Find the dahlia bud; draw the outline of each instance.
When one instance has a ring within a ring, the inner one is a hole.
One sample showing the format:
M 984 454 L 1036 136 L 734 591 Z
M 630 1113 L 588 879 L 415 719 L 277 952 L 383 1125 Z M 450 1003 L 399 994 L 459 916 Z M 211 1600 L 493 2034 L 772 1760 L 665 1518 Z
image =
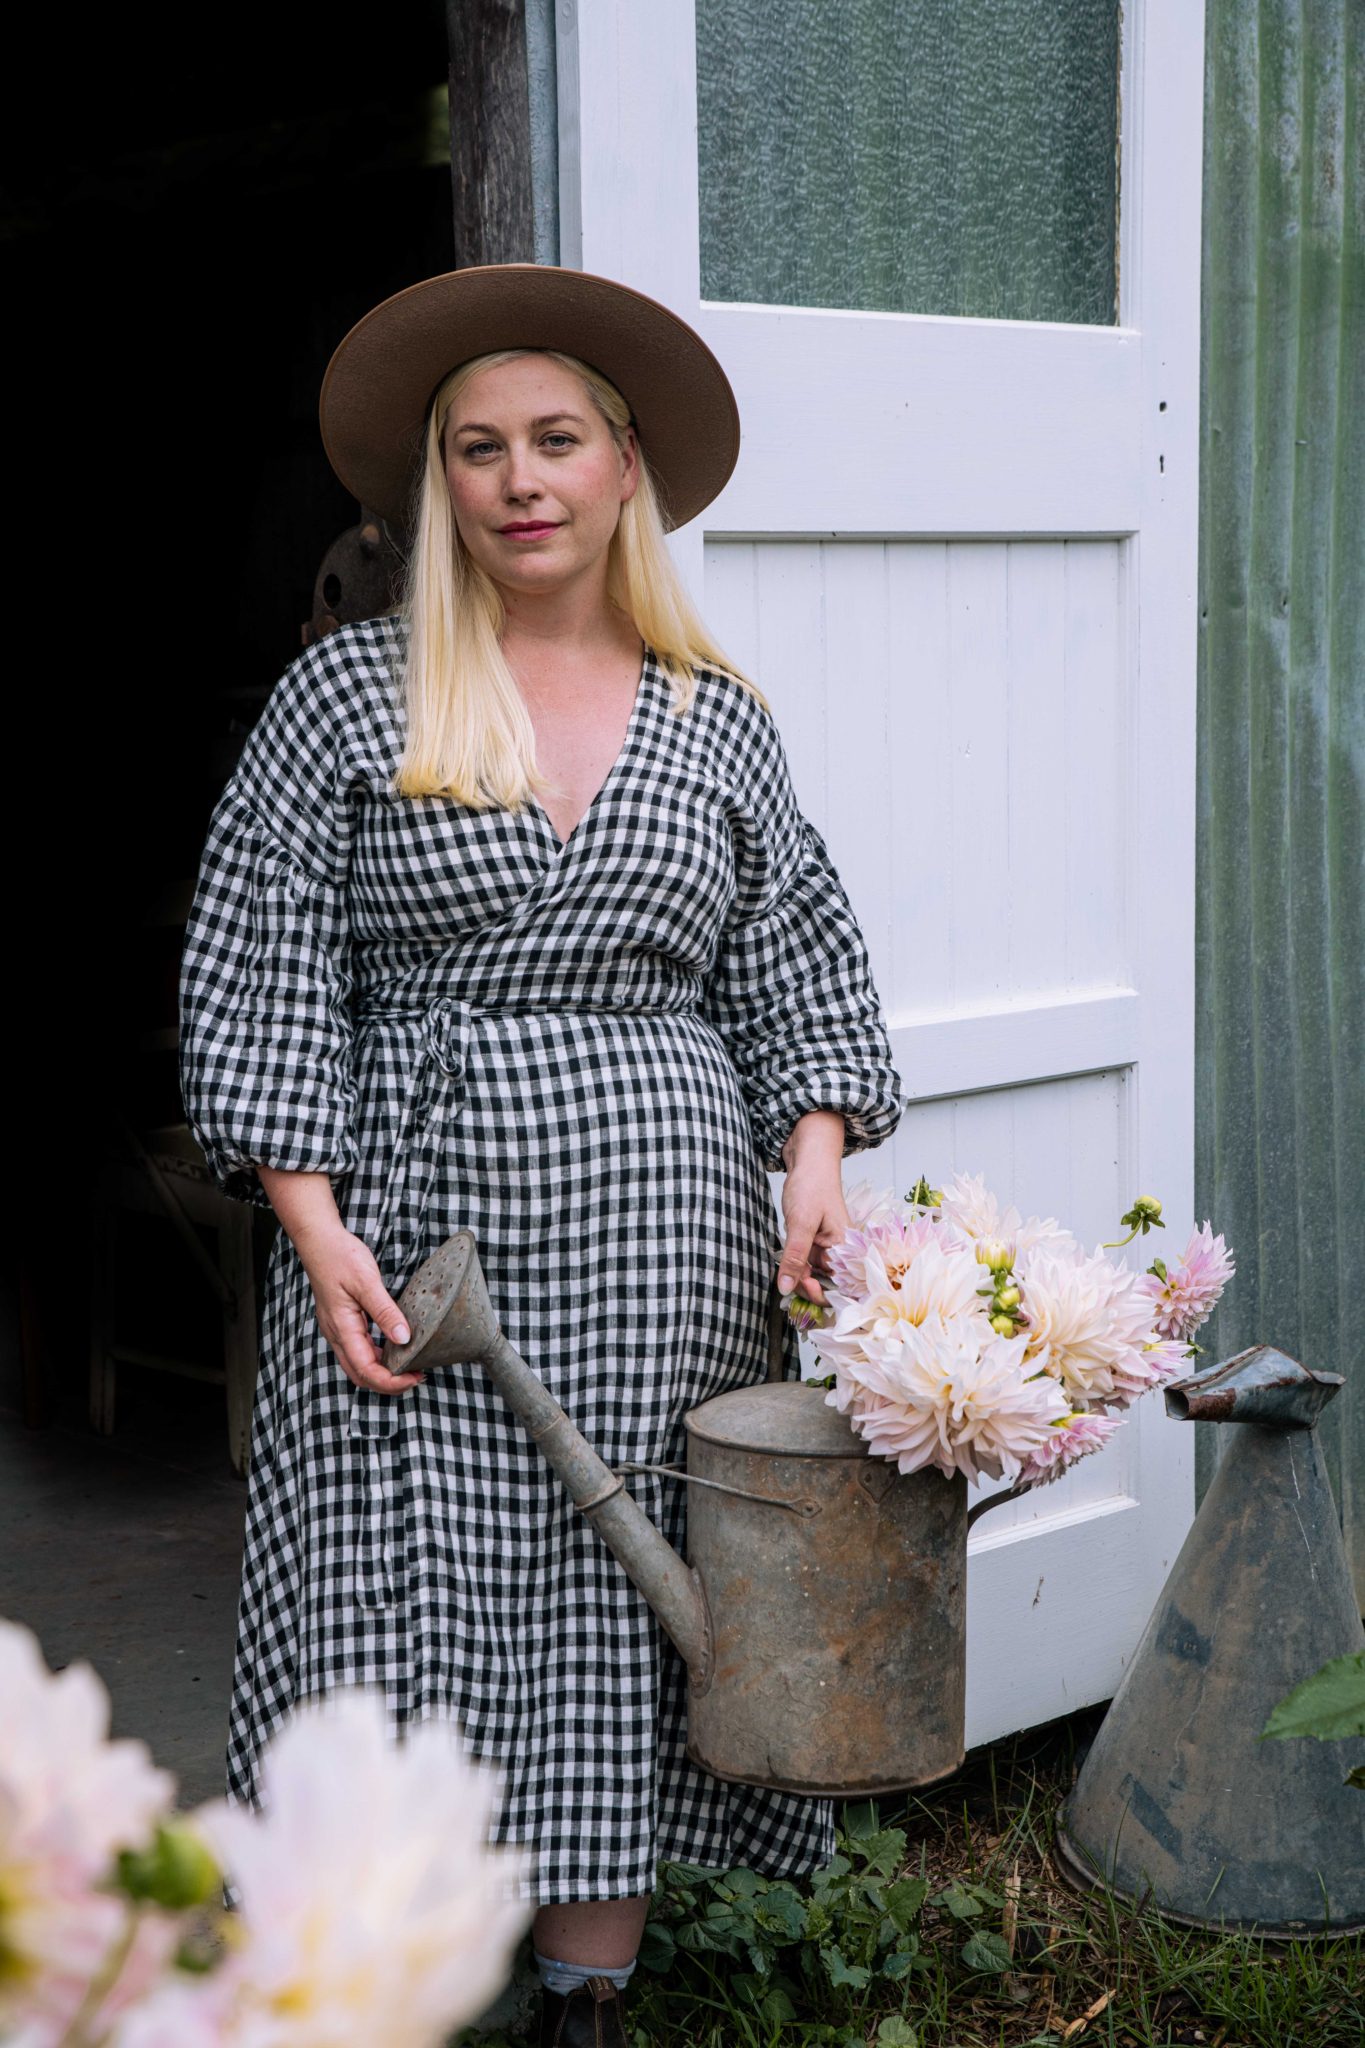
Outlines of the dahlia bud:
M 116 1863 L 116 1882 L 134 1900 L 149 1900 L 169 1910 L 182 1910 L 208 1902 L 221 1888 L 221 1874 L 211 1851 L 192 1829 L 177 1821 L 159 1823 L 150 1849 L 120 1851 Z
M 833 1321 L 833 1314 L 828 1305 L 816 1303 L 794 1289 L 783 1298 L 783 1306 L 790 1320 L 803 1336 L 812 1329 L 826 1327 Z
M 1153 1227 L 1164 1228 L 1161 1215 L 1162 1205 L 1157 1198 L 1139 1197 L 1130 1210 L 1120 1218 L 1121 1227 L 1126 1227 L 1129 1234 L 1124 1239 L 1106 1242 L 1102 1249 L 1121 1249 L 1140 1233 L 1144 1234 Z

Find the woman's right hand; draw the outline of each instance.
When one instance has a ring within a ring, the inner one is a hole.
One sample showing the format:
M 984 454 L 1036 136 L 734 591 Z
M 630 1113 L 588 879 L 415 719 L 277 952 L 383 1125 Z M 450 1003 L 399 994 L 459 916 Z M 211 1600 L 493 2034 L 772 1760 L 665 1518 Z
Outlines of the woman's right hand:
M 425 1381 L 422 1371 L 392 1374 L 381 1364 L 382 1353 L 368 1333 L 371 1319 L 396 1343 L 407 1343 L 410 1335 L 399 1308 L 385 1288 L 373 1252 L 342 1223 L 327 1174 L 259 1167 L 257 1171 L 266 1193 L 304 1267 L 311 1284 L 319 1327 L 348 1378 L 358 1387 L 385 1393 L 400 1393 Z
M 408 1342 L 409 1332 L 400 1310 L 383 1285 L 376 1259 L 365 1243 L 339 1223 L 335 1228 L 305 1238 L 304 1246 L 296 1246 L 312 1287 L 318 1324 L 348 1378 L 359 1387 L 387 1393 L 400 1393 L 425 1381 L 423 1372 L 393 1374 L 381 1363 L 382 1353 L 368 1332 L 371 1319 L 398 1344 Z

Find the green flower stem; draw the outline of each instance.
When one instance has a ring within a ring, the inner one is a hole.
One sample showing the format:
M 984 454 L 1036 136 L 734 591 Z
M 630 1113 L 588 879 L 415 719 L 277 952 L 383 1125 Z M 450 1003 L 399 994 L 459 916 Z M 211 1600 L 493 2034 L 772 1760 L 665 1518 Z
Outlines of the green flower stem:
M 56 2048 L 96 2048 L 105 2037 L 103 2032 L 91 2033 L 90 2024 L 115 1984 L 130 1954 L 138 1929 L 140 1914 L 136 1907 L 130 1907 L 126 1924 L 121 1934 L 113 1943 L 100 1968 L 92 1979 L 76 2012 Z

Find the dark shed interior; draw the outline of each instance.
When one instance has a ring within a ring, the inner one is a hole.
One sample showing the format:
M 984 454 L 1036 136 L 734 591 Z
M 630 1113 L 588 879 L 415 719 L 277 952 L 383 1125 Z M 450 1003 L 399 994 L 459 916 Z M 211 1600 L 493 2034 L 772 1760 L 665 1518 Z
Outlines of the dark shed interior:
M 40 1423 L 85 1412 L 90 1248 L 100 1229 L 101 1161 L 119 1152 L 121 1124 L 160 1125 L 180 1116 L 173 1035 L 181 916 L 211 806 L 270 687 L 299 649 L 323 552 L 358 512 L 327 467 L 316 428 L 317 389 L 330 351 L 352 321 L 391 290 L 454 265 L 445 103 L 446 45 L 441 0 L 379 13 L 343 0 L 323 11 L 246 3 L 223 16 L 189 9 L 158 17 L 111 11 L 33 21 L 33 57 L 11 72 L 2 214 L 22 384 L 11 385 L 12 541 L 11 729 L 10 891 L 21 996 L 12 1009 L 15 1219 L 5 1237 L 17 1311 L 41 1372 L 21 1373 L 19 1346 L 7 1344 L 0 1400 Z M 132 1216 L 120 1223 L 114 1313 L 138 1315 L 142 1344 L 213 1356 L 220 1346 L 217 1306 L 165 1222 Z M 221 1411 L 223 1391 L 188 1380 L 175 1397 Z M 123 1374 L 120 1402 L 164 1376 Z

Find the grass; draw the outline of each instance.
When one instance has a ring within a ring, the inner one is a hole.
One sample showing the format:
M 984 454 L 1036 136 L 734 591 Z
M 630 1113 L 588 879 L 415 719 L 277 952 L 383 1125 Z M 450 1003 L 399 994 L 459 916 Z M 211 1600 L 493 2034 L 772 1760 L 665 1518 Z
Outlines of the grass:
M 787 1883 L 665 1865 L 626 2008 L 637 2048 L 1105 2048 L 1359 2048 L 1365 2039 L 1365 1943 L 1353 1937 L 1278 1945 L 1241 1935 L 1206 1933 L 1169 1924 L 1149 1908 L 1102 1892 L 1080 1897 L 1059 1881 L 1049 1857 L 1057 1816 L 1073 1777 L 1078 1748 L 1095 1724 L 1082 1716 L 972 1754 L 955 1778 L 929 1793 L 841 1809 L 841 1853 L 830 1873 Z M 482 2048 L 504 2048 L 510 2037 L 490 2036 Z

